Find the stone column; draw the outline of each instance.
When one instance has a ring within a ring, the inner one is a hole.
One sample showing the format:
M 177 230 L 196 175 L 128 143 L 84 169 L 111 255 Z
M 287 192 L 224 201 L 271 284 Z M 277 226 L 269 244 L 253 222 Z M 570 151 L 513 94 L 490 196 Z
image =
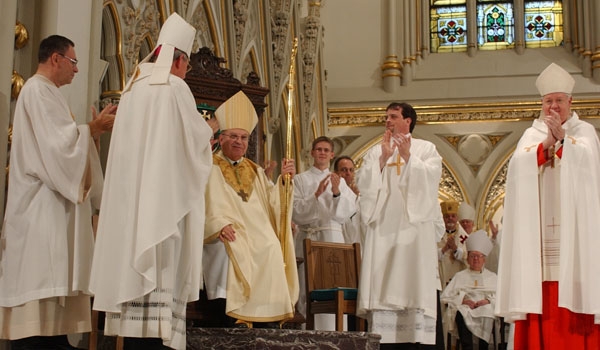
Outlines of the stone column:
M 524 8 L 524 4 L 523 0 L 515 0 L 514 3 L 513 8 L 514 28 L 515 52 L 520 55 L 525 52 L 525 35 Z
M 1 52 L 0 57 L 0 146 L 0 164 L 3 165 L 0 172 L 0 220 L 3 220 L 6 184 L 6 173 L 4 169 L 7 164 L 7 151 L 8 133 L 14 101 L 11 102 L 12 85 L 11 80 L 13 75 L 14 65 L 15 28 L 17 12 L 17 0 L 5 0 L 0 3 L 0 48 Z M 0 349 L 5 349 L 4 344 L 0 343 Z
M 397 41 L 397 24 L 396 20 L 397 12 L 396 8 L 397 0 L 383 0 L 382 3 L 384 10 L 386 22 L 384 26 L 385 33 L 384 46 L 384 52 L 386 52 L 384 62 L 381 67 L 383 84 L 383 87 L 386 92 L 393 92 L 397 90 L 400 85 L 400 81 L 402 74 L 402 68 L 398 60 Z
M 401 84 L 404 86 L 408 85 L 412 78 L 412 70 L 411 47 L 411 36 L 413 32 L 411 25 L 412 21 L 411 17 L 412 13 L 411 8 L 415 7 L 413 1 L 401 1 L 401 11 L 400 11 L 402 22 L 400 23 L 401 27 L 401 34 L 403 45 L 401 56 L 402 56 L 402 67 L 403 73 L 401 79 Z
M 467 0 L 466 6 L 467 12 L 467 53 L 469 57 L 474 57 L 478 50 L 478 32 L 477 11 L 476 0 Z
M 592 45 L 593 49 L 593 53 L 591 57 L 591 64 L 592 74 L 594 81 L 600 83 L 600 25 L 594 21 L 592 21 L 593 27 L 589 29 L 593 31 L 592 35 L 593 41 Z M 592 2 L 592 7 L 591 16 L 597 19 L 600 14 L 600 3 L 596 2 Z

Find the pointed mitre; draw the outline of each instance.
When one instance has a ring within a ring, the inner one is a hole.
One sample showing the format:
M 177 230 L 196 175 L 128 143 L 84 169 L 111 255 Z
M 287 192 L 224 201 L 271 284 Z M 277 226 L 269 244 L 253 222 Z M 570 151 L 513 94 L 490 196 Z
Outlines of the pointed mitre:
M 150 84 L 166 84 L 169 78 L 173 60 L 173 56 L 175 49 L 185 52 L 189 59 L 196 33 L 196 29 L 184 20 L 184 19 L 174 11 L 163 24 L 155 47 L 150 54 L 145 57 L 140 63 L 144 63 L 149 61 L 151 57 L 158 53 L 158 56 L 155 62 L 150 79 Z M 136 76 L 134 75 L 127 84 L 123 91 L 124 92 L 128 90 L 132 82 L 135 80 Z
M 548 67 L 541 72 L 536 81 L 536 86 L 541 96 L 544 96 L 550 93 L 558 93 L 556 92 L 571 94 L 575 85 L 575 81 L 569 73 L 557 64 L 551 63 Z
M 473 207 L 467 203 L 466 202 L 462 202 L 459 207 L 458 210 L 458 219 L 460 220 L 464 220 L 464 219 L 468 220 L 475 221 L 475 211 Z
M 241 91 L 240 91 L 231 97 L 218 107 L 214 114 L 218 121 L 221 130 L 234 129 L 243 129 L 252 134 L 252 132 L 258 122 L 258 119 L 256 111 L 250 99 Z
M 467 251 L 471 252 L 472 251 L 477 251 L 487 256 L 493 248 L 493 244 L 487 234 L 484 230 L 478 230 L 478 231 L 471 233 L 465 242 Z
M 450 214 L 457 214 L 458 210 L 459 203 L 455 201 L 445 201 L 440 203 L 442 213 L 445 215 Z

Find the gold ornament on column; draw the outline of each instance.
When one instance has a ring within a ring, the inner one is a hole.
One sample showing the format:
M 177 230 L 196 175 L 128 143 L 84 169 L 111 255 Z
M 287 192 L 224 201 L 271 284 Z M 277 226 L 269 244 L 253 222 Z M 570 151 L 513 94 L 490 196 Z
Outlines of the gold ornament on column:
M 12 100 L 16 100 L 25 82 L 24 78 L 15 70 L 14 69 L 12 74 L 11 81 L 11 98 Z
M 26 45 L 29 39 L 28 32 L 26 28 L 21 22 L 17 21 L 15 27 L 15 49 L 20 49 Z

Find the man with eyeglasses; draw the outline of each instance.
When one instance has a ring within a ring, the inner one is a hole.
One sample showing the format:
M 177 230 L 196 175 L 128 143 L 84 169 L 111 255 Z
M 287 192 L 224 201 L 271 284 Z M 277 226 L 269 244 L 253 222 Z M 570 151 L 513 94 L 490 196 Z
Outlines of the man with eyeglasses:
M 93 309 L 106 312 L 104 334 L 124 336 L 125 349 L 186 349 L 186 303 L 198 299 L 201 282 L 202 235 L 205 216 L 204 194 L 212 161 L 211 140 L 213 131 L 198 111 L 193 95 L 184 80 L 196 31 L 193 27 L 174 12 L 163 24 L 155 48 L 138 66 L 123 91 L 111 140 L 91 278 L 91 289 L 95 294 Z
M 303 243 L 305 238 L 317 241 L 345 243 L 345 239 L 342 230 L 342 225 L 350 220 L 351 216 L 357 212 L 356 200 L 357 196 L 337 173 L 330 171 L 330 164 L 334 156 L 333 141 L 324 135 L 316 138 L 312 143 L 311 155 L 313 159 L 312 167 L 296 176 L 294 180 L 294 197 L 293 220 L 298 226 L 298 233 L 295 238 L 297 256 L 304 256 Z M 315 329 L 322 330 L 335 330 L 335 315 L 317 314 L 315 318 Z M 299 266 L 299 272 L 301 288 L 298 309 L 303 315 L 306 311 L 306 302 L 305 273 L 304 266 Z
M 288 173 L 292 178 L 295 174 L 295 164 L 293 159 L 282 159 L 281 177 L 272 182 L 259 165 L 245 157 L 250 136 L 258 121 L 254 105 L 241 90 L 223 103 L 214 113 L 222 131 L 218 138 L 222 149 L 213 156 L 213 163 L 206 194 L 207 203 L 203 262 L 206 294 L 209 300 L 225 299 L 225 313 L 229 318 L 223 325 L 239 327 L 274 327 L 294 316 L 294 306 L 298 298 L 298 280 L 291 227 L 291 210 L 286 218 L 282 218 L 281 205 L 283 186 L 282 178 Z
M 478 337 L 478 350 L 488 350 L 489 343 L 492 339 L 492 332 L 495 320 L 494 312 L 497 278 L 496 274 L 485 268 L 486 257 L 493 248 L 493 244 L 483 229 L 469 235 L 466 242 L 468 269 L 456 273 L 441 295 L 441 301 L 449 306 L 446 311 L 446 322 L 450 331 L 459 337 L 462 350 L 473 350 L 473 336 Z
M 597 230 L 600 225 L 600 145 L 596 129 L 590 124 L 581 120 L 572 108 L 572 93 L 575 83 L 571 74 L 553 62 L 537 77 L 536 86 L 541 96 L 541 114 L 519 140 L 508 167 L 500 253 L 496 313 L 514 325 L 515 349 L 600 349 L 600 275 L 596 268 L 600 263 L 600 237 Z
M 93 248 L 92 213 L 99 205 L 103 176 L 96 146 L 100 135 L 112 128 L 116 106 L 109 105 L 98 115 L 92 109 L 93 119 L 86 124 L 76 125 L 67 101 L 58 88 L 70 83 L 78 71 L 74 43 L 68 38 L 58 35 L 52 35 L 42 40 L 39 47 L 37 71 L 26 83 L 20 93 L 15 108 L 10 159 L 9 182 L 1 251 L 0 274 L 0 339 L 19 339 L 11 344 L 12 349 L 70 348 L 65 334 L 91 331 L 89 277 Z
M 349 220 L 342 224 L 342 230 L 346 244 L 347 243 L 352 243 L 357 242 L 361 244 L 361 250 L 364 243 L 364 237 L 365 229 L 360 218 L 360 209 L 358 200 L 360 193 L 356 184 L 355 177 L 355 163 L 351 157 L 343 155 L 337 158 L 334 162 L 333 168 L 335 173 L 338 174 L 355 194 L 357 198 L 356 204 L 357 212 L 351 216 Z

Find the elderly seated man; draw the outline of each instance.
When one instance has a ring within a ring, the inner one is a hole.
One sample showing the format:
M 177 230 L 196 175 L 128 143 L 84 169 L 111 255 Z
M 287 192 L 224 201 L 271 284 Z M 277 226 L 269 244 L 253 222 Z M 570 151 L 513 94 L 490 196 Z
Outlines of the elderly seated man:
M 497 275 L 484 268 L 486 257 L 494 246 L 484 230 L 480 230 L 471 234 L 466 241 L 468 269 L 458 272 L 444 290 L 441 296 L 441 301 L 448 304 L 446 315 L 450 331 L 454 331 L 455 322 L 461 344 L 461 349 L 466 350 L 473 349 L 473 334 L 479 339 L 479 350 L 488 349 L 488 344 L 492 337 L 492 332 L 495 319 L 494 312 L 495 295 L 496 291 Z

